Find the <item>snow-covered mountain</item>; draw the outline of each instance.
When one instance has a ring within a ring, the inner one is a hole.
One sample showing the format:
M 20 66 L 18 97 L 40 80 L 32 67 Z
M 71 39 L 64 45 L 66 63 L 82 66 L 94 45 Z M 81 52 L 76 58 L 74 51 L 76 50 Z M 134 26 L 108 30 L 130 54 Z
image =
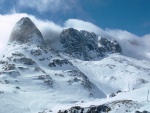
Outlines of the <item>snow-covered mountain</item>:
M 43 46 L 45 43 L 45 42 L 41 33 L 32 21 L 27 17 L 24 17 L 18 21 L 14 27 L 10 36 L 9 43 L 14 42 L 14 41 L 20 44 L 24 44 L 26 43 L 31 44 L 33 43 L 37 45 Z
M 57 49 L 51 49 L 50 47 L 44 39 L 41 33 L 31 20 L 26 17 L 18 21 L 12 31 L 8 45 L 2 56 L 0 63 L 0 113 L 58 113 L 108 113 L 124 113 L 128 112 L 135 113 L 150 111 L 150 104 L 149 102 L 150 98 L 148 94 L 150 78 L 150 62 L 146 60 L 139 60 L 123 55 L 121 47 L 117 41 L 102 37 L 87 31 L 79 31 L 72 28 L 63 30 L 58 40 L 61 48 Z
M 63 45 L 62 47 L 64 52 L 74 57 L 85 60 L 89 60 L 101 57 L 103 57 L 107 54 L 104 54 L 108 52 L 115 53 L 121 53 L 122 51 L 120 46 L 116 41 L 105 38 L 102 38 L 102 37 L 95 34 L 96 33 L 91 33 L 87 31 L 82 30 L 80 31 L 76 30 L 72 28 L 68 28 L 70 29 L 63 30 L 61 34 L 60 35 L 60 41 Z

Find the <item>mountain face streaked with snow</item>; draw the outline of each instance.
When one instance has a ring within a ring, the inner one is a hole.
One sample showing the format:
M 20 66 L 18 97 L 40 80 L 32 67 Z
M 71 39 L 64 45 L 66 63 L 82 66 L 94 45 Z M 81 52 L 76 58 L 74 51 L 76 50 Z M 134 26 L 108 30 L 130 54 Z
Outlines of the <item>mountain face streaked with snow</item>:
M 150 102 L 149 104 L 150 97 L 148 92 L 150 85 L 150 62 L 146 60 L 139 60 L 123 55 L 121 47 L 117 41 L 102 37 L 90 32 L 81 30 L 81 31 L 71 28 L 63 30 L 60 35 L 59 42 L 61 49 L 51 49 L 44 39 L 41 33 L 31 20 L 27 16 L 18 21 L 12 31 L 8 45 L 0 60 L 0 113 L 146 113 L 150 112 Z
M 23 18 L 17 22 L 13 29 L 10 37 L 9 42 L 10 43 L 15 41 L 21 44 L 30 43 L 34 42 L 35 43 L 38 45 L 39 44 L 41 46 L 45 44 L 45 42 L 41 33 L 31 20 L 27 17 L 25 17 Z
M 103 37 L 98 36 L 94 33 L 91 33 L 83 30 L 79 31 L 72 28 L 64 30 L 63 30 L 61 34 L 60 35 L 60 41 L 63 45 L 63 48 L 64 52 L 72 56 L 79 58 L 79 59 L 88 60 L 105 56 L 106 51 L 107 52 L 116 53 L 121 53 L 122 51 L 120 46 L 116 41 L 110 40 L 106 38 L 101 38 Z

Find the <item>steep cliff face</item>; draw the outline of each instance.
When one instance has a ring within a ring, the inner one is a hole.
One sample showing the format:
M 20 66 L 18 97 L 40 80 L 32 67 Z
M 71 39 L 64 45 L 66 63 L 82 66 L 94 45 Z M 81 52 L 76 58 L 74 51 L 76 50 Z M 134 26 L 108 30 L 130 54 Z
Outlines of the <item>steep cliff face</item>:
M 27 17 L 24 17 L 22 18 L 18 21 L 14 27 L 10 36 L 9 43 L 16 41 L 17 42 L 21 44 L 29 43 L 32 44 L 30 43 L 35 44 L 44 45 L 45 43 L 45 42 L 41 33 L 32 21 Z
M 60 40 L 63 45 L 63 51 L 66 53 L 71 55 L 72 56 L 80 59 L 89 60 L 96 58 L 102 57 L 106 55 L 105 53 L 107 52 L 114 53 L 121 53 L 122 51 L 120 45 L 115 41 L 105 38 L 103 38 L 99 36 L 94 33 L 93 33 L 86 31 L 83 30 L 79 31 L 72 28 L 68 28 L 70 29 L 63 30 L 61 34 L 60 35 Z

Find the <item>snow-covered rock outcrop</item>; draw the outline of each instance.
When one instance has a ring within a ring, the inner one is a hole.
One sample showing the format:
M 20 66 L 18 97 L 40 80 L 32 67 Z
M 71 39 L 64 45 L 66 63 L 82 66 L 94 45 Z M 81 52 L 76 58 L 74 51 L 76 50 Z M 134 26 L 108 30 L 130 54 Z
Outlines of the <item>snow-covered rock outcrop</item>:
M 60 41 L 63 45 L 63 51 L 68 54 L 74 57 L 85 60 L 90 60 L 96 58 L 102 57 L 106 55 L 105 53 L 107 52 L 114 53 L 121 53 L 122 51 L 121 47 L 120 46 L 117 42 L 117 41 L 112 40 L 105 38 L 103 38 L 99 36 L 94 33 L 82 30 L 80 31 L 77 30 L 72 28 L 67 29 L 63 30 L 61 34 L 60 35 Z
M 15 41 L 20 43 L 21 44 L 29 43 L 32 44 L 30 43 L 34 44 L 37 43 L 35 44 L 44 45 L 45 43 L 45 42 L 41 33 L 39 30 L 31 20 L 27 17 L 24 17 L 20 19 L 16 24 L 13 29 L 10 37 L 9 42 L 10 43 Z

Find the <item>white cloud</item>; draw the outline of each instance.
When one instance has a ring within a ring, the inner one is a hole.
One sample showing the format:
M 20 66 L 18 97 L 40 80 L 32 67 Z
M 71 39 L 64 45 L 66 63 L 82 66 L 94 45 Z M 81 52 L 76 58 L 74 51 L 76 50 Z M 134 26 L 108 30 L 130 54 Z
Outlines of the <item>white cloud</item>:
M 77 0 L 19 0 L 18 2 L 20 7 L 23 8 L 27 8 L 27 7 L 35 9 L 39 12 L 45 12 L 52 11 L 50 12 L 64 11 L 68 10 L 75 6 L 76 2 L 75 1 Z
M 117 41 L 118 41 L 122 48 L 124 54 L 131 57 L 140 58 L 146 58 L 150 59 L 150 41 L 150 34 L 148 34 L 142 37 L 140 37 L 136 35 L 125 30 L 117 29 L 103 29 L 89 22 L 88 22 L 81 20 L 74 19 L 70 19 L 66 21 L 64 25 L 65 25 L 66 28 L 72 27 L 77 29 L 80 30 L 85 30 L 89 31 L 94 32 L 97 34 L 102 36 L 103 37 L 111 38 Z
M 62 27 L 58 25 L 51 21 L 45 20 L 41 20 L 36 18 L 36 17 L 29 15 L 27 16 L 34 22 L 37 27 L 41 32 L 43 36 L 45 39 L 49 39 L 51 41 L 55 40 L 59 35 L 62 30 Z
M 1 30 L 0 37 L 0 50 L 6 45 L 10 35 L 12 29 L 15 24 L 19 19 L 20 17 L 21 19 L 21 15 L 15 16 L 17 15 L 0 15 L 0 32 Z
M 133 57 L 140 58 L 149 58 L 150 60 L 150 38 L 150 34 L 145 35 L 142 37 L 140 37 L 127 31 L 118 29 L 103 29 L 89 22 L 83 21 L 84 20 L 71 19 L 67 20 L 64 24 L 64 26 L 60 26 L 51 21 L 46 20 L 42 20 L 38 19 L 32 15 L 24 14 L 10 14 L 8 15 L 0 15 L 0 32 L 1 30 L 0 37 L 0 50 L 2 50 L 6 45 L 10 35 L 12 29 L 15 24 L 20 18 L 25 17 L 29 17 L 36 25 L 39 29 L 43 35 L 44 38 L 49 40 L 51 43 L 55 45 L 56 44 L 52 42 L 57 42 L 58 39 L 61 31 L 62 31 L 62 29 L 71 27 L 80 30 L 86 30 L 91 32 L 95 32 L 97 34 L 102 36 L 103 37 L 111 38 L 117 40 L 121 46 L 123 50 L 123 54 Z
M 67 20 L 64 24 L 64 26 L 67 28 L 69 28 L 71 27 L 79 30 L 85 30 L 97 33 L 98 34 L 103 33 L 103 30 L 99 27 L 89 22 L 84 21 L 82 20 L 74 19 L 71 19 Z
M 44 38 L 47 39 L 51 40 L 51 41 L 55 40 L 56 36 L 57 38 L 60 33 L 62 29 L 61 27 L 57 25 L 53 22 L 51 21 L 41 20 L 36 18 L 32 15 L 28 15 L 28 14 L 23 13 L 21 14 L 16 14 L 4 15 L 0 15 L 0 32 L 1 30 L 0 37 L 0 51 L 2 51 L 5 46 L 6 46 L 10 36 L 12 29 L 17 21 L 21 19 L 23 17 L 28 17 L 32 20 L 42 33 Z

